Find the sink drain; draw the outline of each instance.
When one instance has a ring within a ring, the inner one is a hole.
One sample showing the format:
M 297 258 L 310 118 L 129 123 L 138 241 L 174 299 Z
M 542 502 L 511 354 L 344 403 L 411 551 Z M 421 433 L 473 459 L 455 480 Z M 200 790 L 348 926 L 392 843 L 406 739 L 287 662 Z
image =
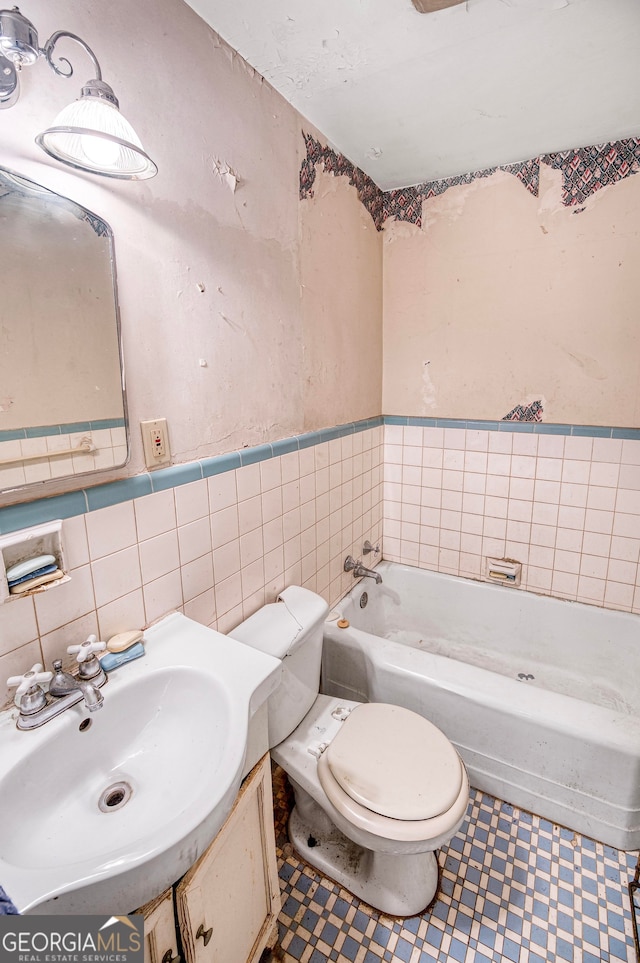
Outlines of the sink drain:
M 113 784 L 103 791 L 99 799 L 98 804 L 100 811 L 107 813 L 113 812 L 123 807 L 129 800 L 133 792 L 132 788 L 126 781 L 121 781 Z

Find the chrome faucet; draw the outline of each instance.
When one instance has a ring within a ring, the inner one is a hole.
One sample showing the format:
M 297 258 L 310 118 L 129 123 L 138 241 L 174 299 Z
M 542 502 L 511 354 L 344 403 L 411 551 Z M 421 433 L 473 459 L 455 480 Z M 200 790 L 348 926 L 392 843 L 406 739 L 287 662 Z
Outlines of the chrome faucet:
M 352 571 L 354 578 L 369 577 L 373 578 L 377 584 L 382 584 L 382 576 L 377 572 L 364 566 L 360 560 L 356 560 L 349 554 L 345 560 L 343 569 L 346 572 Z
M 78 662 L 78 676 L 62 671 L 62 660 L 56 660 L 53 664 L 54 672 L 43 672 L 41 664 L 36 664 L 25 675 L 9 678 L 8 686 L 17 686 L 16 699 L 20 711 L 16 725 L 18 729 L 27 730 L 36 728 L 56 717 L 67 709 L 83 700 L 86 708 L 93 713 L 102 707 L 105 699 L 99 689 L 107 682 L 107 677 L 95 653 L 106 648 L 105 643 L 97 642 L 95 636 L 91 636 L 80 646 L 70 646 L 67 651 L 75 654 Z M 48 697 L 42 685 L 49 682 Z

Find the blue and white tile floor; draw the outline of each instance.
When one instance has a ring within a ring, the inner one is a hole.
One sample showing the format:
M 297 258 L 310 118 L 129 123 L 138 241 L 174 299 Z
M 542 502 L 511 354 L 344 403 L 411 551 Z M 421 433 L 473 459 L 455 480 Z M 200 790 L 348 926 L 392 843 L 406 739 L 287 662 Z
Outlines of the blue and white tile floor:
M 375 911 L 298 860 L 286 838 L 286 822 L 292 796 L 282 770 L 274 769 L 276 833 L 283 904 L 279 919 L 280 939 L 278 958 L 288 963 L 323 963 L 330 960 L 339 963 L 449 963 L 548 963 L 565 960 L 574 963 L 635 963 L 636 959 L 627 884 L 633 877 L 638 853 L 622 853 L 472 789 L 466 821 L 451 843 L 438 854 L 441 873 L 439 896 L 427 915 L 397 920 Z

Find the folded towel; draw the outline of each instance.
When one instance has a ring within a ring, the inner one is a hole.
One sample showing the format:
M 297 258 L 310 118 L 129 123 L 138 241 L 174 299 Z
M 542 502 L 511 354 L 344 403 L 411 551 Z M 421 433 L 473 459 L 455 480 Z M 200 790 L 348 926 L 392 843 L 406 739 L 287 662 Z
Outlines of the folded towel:
M 49 574 L 57 570 L 57 565 L 54 561 L 54 563 L 46 565 L 32 572 L 13 579 L 8 579 L 8 584 L 10 588 L 30 579 Z
M 65 573 L 60 569 L 54 567 L 54 571 L 49 574 L 36 577 L 32 576 L 19 584 L 15 585 L 9 589 L 11 595 L 15 595 L 25 593 L 36 587 L 61 579 Z
M 11 581 L 20 578 L 33 572 L 38 569 L 56 562 L 55 556 L 51 554 L 43 554 L 16 564 L 7 569 L 6 574 L 7 580 Z
M 20 915 L 19 911 L 8 896 L 2 886 L 0 886 L 0 915 Z

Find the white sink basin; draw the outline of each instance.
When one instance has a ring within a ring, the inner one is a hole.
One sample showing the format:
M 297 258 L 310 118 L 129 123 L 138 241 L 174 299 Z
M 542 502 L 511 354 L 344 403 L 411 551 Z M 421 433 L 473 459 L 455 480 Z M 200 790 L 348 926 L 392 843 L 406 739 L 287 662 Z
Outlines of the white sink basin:
M 241 781 L 250 718 L 277 685 L 281 662 L 175 613 L 145 632 L 146 656 L 113 671 L 103 689 L 104 707 L 90 715 L 82 702 L 33 731 L 16 730 L 17 708 L 0 714 L 0 883 L 23 913 L 111 913 L 123 916 L 152 898 L 184 874 L 213 839 L 231 809 Z

